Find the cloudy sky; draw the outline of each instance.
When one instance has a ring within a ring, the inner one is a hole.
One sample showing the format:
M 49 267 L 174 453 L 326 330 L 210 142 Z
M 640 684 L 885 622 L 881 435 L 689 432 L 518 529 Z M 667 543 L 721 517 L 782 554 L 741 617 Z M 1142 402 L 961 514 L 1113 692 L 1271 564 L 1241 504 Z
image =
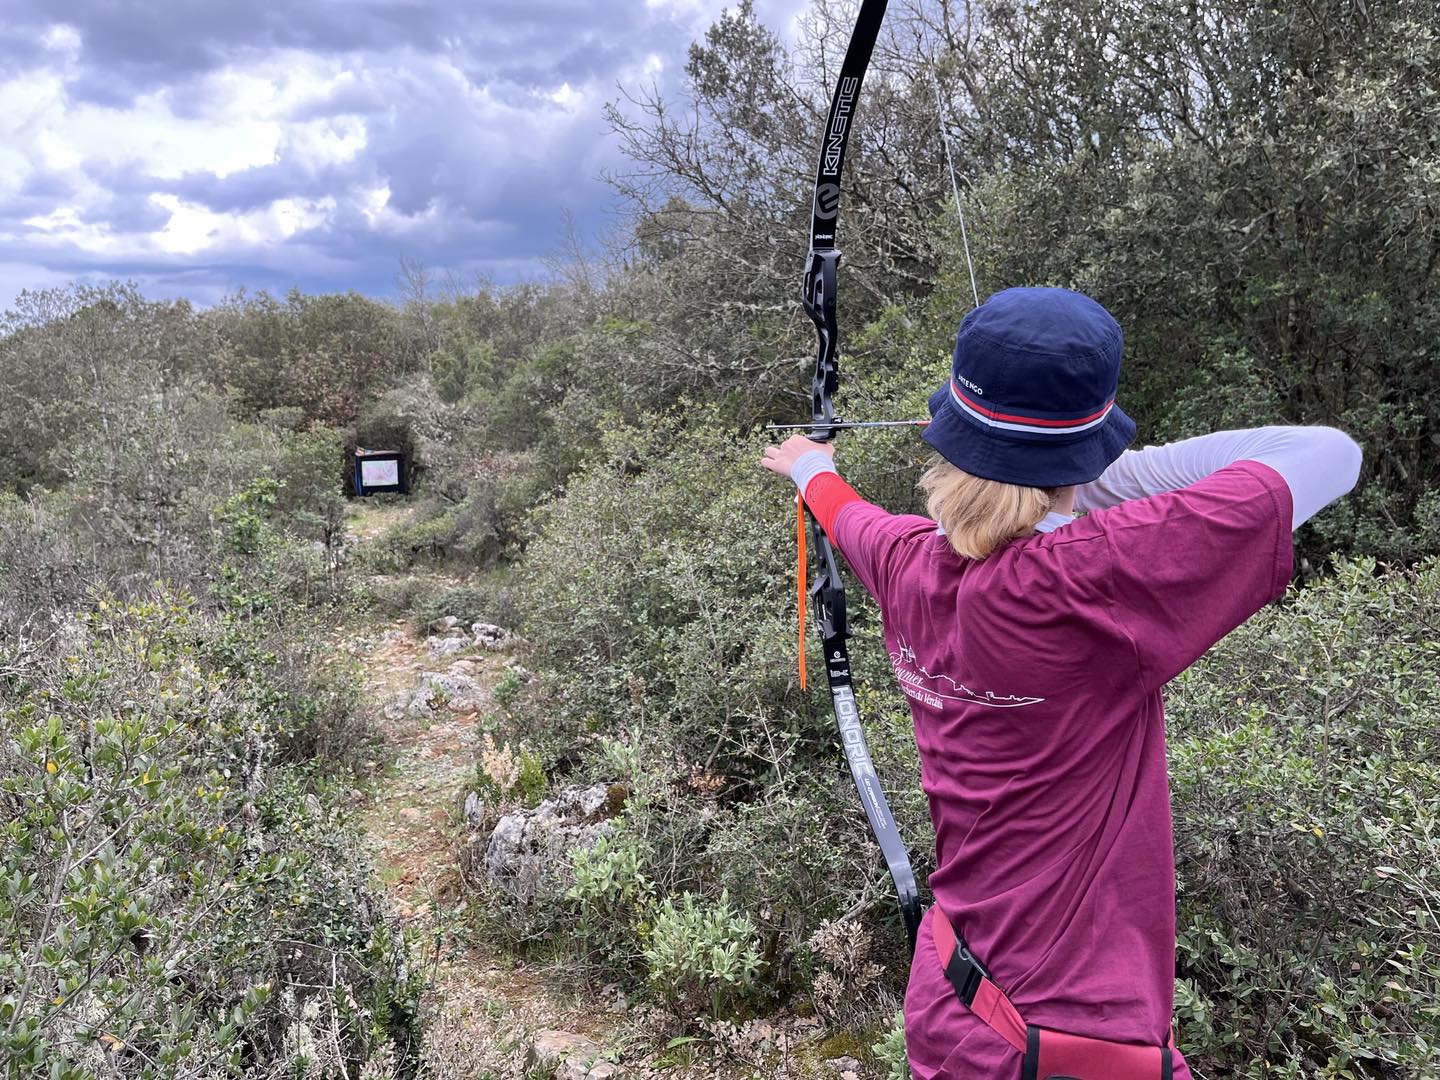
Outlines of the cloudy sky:
M 567 209 L 589 234 L 605 227 L 612 199 L 597 175 L 618 157 L 600 112 L 620 84 L 674 86 L 688 48 L 726 4 L 721 0 L 0 0 L 0 310 L 21 290 L 83 279 L 134 278 L 149 294 L 212 301 L 236 287 L 359 291 L 391 296 L 401 256 L 505 283 L 543 276 L 543 257 L 560 248 Z M 804 0 L 761 0 L 761 19 L 784 33 Z

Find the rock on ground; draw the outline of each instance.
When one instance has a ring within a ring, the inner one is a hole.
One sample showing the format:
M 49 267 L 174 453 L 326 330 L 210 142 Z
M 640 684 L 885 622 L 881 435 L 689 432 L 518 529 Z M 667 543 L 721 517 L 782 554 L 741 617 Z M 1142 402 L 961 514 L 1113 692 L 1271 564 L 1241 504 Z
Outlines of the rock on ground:
M 624 802 L 624 788 L 595 785 L 566 789 L 532 809 L 515 811 L 501 817 L 485 842 L 475 835 L 467 846 L 469 854 L 462 858 L 472 873 L 479 872 L 491 884 L 524 903 L 540 894 L 560 891 L 568 879 L 572 850 L 592 848 L 611 828 L 610 820 Z
M 554 1080 L 609 1080 L 620 1075 L 619 1069 L 611 1063 L 596 1060 L 602 1049 L 594 1041 L 582 1035 L 558 1030 L 546 1030 L 538 1033 L 531 1047 L 530 1061 L 533 1068 L 553 1069 Z
M 480 622 L 476 622 L 471 625 L 471 632 L 475 646 L 491 650 L 501 649 L 509 645 L 511 641 L 511 635 L 507 630 L 497 625 Z
M 443 706 L 454 712 L 469 712 L 484 708 L 490 700 L 488 690 L 478 681 L 463 671 L 453 669 L 447 672 L 422 671 L 414 688 L 402 692 L 385 707 L 384 714 L 387 719 L 395 720 L 426 715 Z
M 465 821 L 473 828 L 477 829 L 483 826 L 485 819 L 485 807 L 479 792 L 471 790 L 466 797 L 463 810 Z
M 469 647 L 470 641 L 463 637 L 447 636 L 443 637 L 431 636 L 426 639 L 425 644 L 428 653 L 436 658 L 458 653 Z

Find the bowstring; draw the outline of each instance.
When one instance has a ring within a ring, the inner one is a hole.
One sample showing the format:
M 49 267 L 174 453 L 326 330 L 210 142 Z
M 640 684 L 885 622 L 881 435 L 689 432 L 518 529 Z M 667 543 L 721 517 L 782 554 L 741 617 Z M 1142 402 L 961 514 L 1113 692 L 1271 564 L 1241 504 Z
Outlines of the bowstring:
M 978 287 L 969 244 L 967 224 L 960 196 L 952 152 L 945 121 L 945 114 L 938 81 L 932 67 L 929 71 L 937 109 L 937 120 L 940 133 L 945 149 L 947 166 L 961 231 L 963 248 L 975 305 L 980 306 Z

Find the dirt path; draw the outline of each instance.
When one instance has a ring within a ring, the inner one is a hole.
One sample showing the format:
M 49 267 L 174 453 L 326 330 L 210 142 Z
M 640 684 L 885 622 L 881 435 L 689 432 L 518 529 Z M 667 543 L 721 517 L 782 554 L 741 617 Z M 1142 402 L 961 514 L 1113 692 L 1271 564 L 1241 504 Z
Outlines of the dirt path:
M 488 946 L 475 927 L 484 925 L 460 876 L 458 852 L 466 837 L 463 804 L 475 782 L 481 725 L 492 690 L 513 662 L 509 653 L 471 645 L 445 655 L 404 619 L 343 628 L 338 642 L 365 658 L 370 703 L 381 719 L 388 768 L 375 782 L 359 814 L 359 823 L 371 861 L 414 945 L 411 960 L 426 975 L 424 1071 L 427 1080 L 672 1080 L 682 1077 L 734 1078 L 843 1076 L 843 1070 L 818 1069 L 813 1053 L 791 1056 L 794 1022 L 783 1032 L 766 1022 L 734 1037 L 741 1061 L 697 1060 L 695 1046 L 673 1051 L 664 1033 L 647 1025 L 644 1013 L 617 996 L 589 993 L 561 967 L 527 966 Z M 428 671 L 473 679 L 477 694 L 460 709 L 445 699 L 428 708 L 394 707 L 414 692 Z M 410 513 L 406 507 L 364 508 L 350 522 L 359 544 L 369 543 Z M 782 1063 L 744 1063 L 746 1042 L 783 1041 Z M 447 632 L 453 638 L 465 632 L 459 627 Z
M 361 820 L 373 863 L 395 902 L 397 914 L 409 923 L 429 917 L 458 902 L 461 892 L 454 847 L 460 809 L 474 769 L 476 712 L 455 713 L 443 708 L 426 717 L 404 715 L 384 720 L 384 732 L 391 765 L 378 782 Z M 410 637 L 401 623 L 387 629 L 392 639 L 370 654 L 373 675 L 369 687 L 372 704 L 379 710 L 418 681 L 421 672 L 437 666 L 428 662 L 422 645 Z
M 509 653 L 470 646 L 444 655 L 426 644 L 448 634 L 417 633 L 409 618 L 342 628 L 339 641 L 364 658 L 369 704 L 380 719 L 388 767 L 375 781 L 357 817 L 363 841 L 377 874 L 412 942 L 412 961 L 424 974 L 427 984 L 423 1002 L 426 1026 L 423 1075 L 434 1080 L 528 1080 L 555 1075 L 558 1064 L 567 1080 L 605 1080 L 607 1067 L 564 1072 L 564 1057 L 548 1065 L 535 1060 L 535 1044 L 547 1030 L 587 1034 L 604 1054 L 621 1036 L 596 1022 L 595 1003 L 578 1003 L 562 990 L 555 972 L 530 968 L 498 953 L 480 939 L 459 868 L 458 851 L 465 838 L 464 799 L 475 783 L 480 722 L 491 691 L 513 661 Z M 476 699 L 460 710 L 442 699 L 432 708 L 395 708 L 394 703 L 413 693 L 429 672 L 469 678 L 477 688 Z M 408 506 L 357 506 L 348 524 L 357 544 L 370 544 L 411 515 Z M 470 641 L 463 627 L 457 626 L 447 636 Z

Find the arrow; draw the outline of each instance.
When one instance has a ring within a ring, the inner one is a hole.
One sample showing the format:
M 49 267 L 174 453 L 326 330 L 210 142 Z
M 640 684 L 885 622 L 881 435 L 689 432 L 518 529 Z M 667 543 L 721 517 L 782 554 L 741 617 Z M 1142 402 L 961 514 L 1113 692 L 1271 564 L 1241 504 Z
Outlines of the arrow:
M 828 423 L 816 422 L 785 424 L 769 424 L 763 429 L 769 431 L 788 430 L 809 430 L 820 429 L 843 430 L 861 428 L 902 427 L 924 427 L 930 424 L 931 420 L 897 420 L 893 421 L 852 422 L 835 421 Z

